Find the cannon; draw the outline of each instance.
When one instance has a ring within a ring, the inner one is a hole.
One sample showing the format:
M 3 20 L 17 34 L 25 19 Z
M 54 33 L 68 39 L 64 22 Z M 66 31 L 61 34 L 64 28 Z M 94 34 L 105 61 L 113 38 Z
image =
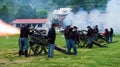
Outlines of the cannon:
M 45 35 L 40 31 L 36 29 L 31 29 L 32 32 L 33 30 L 33 34 L 28 37 L 30 37 L 29 40 L 30 48 L 29 55 L 31 52 L 32 51 L 34 55 L 38 55 L 42 53 L 44 51 L 45 54 L 47 54 L 47 50 L 48 46 L 47 36 Z M 66 50 L 63 48 L 59 46 L 55 45 L 55 50 L 56 50 L 65 54 L 67 54 Z
M 30 48 L 29 55 L 31 51 L 32 51 L 34 55 L 38 55 L 42 53 L 44 50 L 44 53 L 47 53 L 47 47 L 48 43 L 46 38 L 44 37 L 46 36 L 43 36 L 42 32 L 36 29 L 31 29 L 32 32 L 33 30 L 33 34 L 29 35 L 29 40 Z
M 87 46 L 87 35 L 86 37 L 87 31 L 85 30 L 80 30 L 79 32 L 78 30 L 80 37 L 80 42 L 77 44 L 79 48 L 80 46 L 81 48 Z M 93 44 L 98 46 L 101 47 L 107 47 L 104 45 L 100 43 L 103 42 L 108 42 L 99 32 L 96 40 L 95 38 L 93 41 Z

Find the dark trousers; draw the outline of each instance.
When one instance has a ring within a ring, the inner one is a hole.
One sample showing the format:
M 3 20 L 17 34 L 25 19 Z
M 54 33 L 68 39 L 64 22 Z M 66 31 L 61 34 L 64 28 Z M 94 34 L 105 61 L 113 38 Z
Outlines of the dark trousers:
M 108 43 L 109 41 L 109 35 L 106 35 L 105 38 L 107 41 Z
M 87 44 L 88 48 L 92 48 L 93 46 L 92 40 L 93 41 L 94 40 L 94 36 L 89 36 L 87 39 Z
M 52 58 L 54 55 L 54 46 L 55 48 L 54 44 L 49 44 L 48 55 L 48 57 Z
M 74 54 L 77 54 L 77 50 L 75 40 L 71 39 L 67 39 L 67 52 L 70 53 L 71 53 L 71 48 L 73 48 L 74 52 Z
M 25 55 L 27 58 L 28 54 L 28 38 L 20 38 L 19 41 L 19 56 L 21 56 L 21 53 L 22 55 L 24 48 L 25 50 Z
M 112 43 L 112 41 L 113 35 L 109 36 L 109 42 Z

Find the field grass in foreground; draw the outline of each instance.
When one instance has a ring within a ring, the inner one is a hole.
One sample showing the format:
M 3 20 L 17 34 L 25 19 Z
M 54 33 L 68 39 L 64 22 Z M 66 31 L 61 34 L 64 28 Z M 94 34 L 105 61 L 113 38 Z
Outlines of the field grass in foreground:
M 0 37 L 0 67 L 120 67 L 120 43 L 119 39 L 120 41 L 120 36 L 115 36 L 114 38 L 114 42 L 111 44 L 107 44 L 108 48 L 102 48 L 95 46 L 91 49 L 85 48 L 78 48 L 78 55 L 66 55 L 57 51 L 54 52 L 54 58 L 47 58 L 47 55 L 31 56 L 27 58 L 23 56 L 21 57 L 18 56 L 18 36 L 12 36 L 8 37 Z M 63 36 L 59 34 L 58 36 L 57 34 L 56 44 L 65 48 L 65 41 Z

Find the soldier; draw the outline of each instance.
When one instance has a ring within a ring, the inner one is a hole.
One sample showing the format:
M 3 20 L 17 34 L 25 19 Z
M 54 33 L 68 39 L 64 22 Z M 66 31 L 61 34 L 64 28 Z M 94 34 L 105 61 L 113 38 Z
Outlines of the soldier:
M 80 41 L 80 37 L 79 33 L 77 29 L 78 29 L 75 25 L 73 28 L 75 32 L 75 36 L 76 34 L 75 39 L 77 45 Z
M 64 31 L 65 40 L 67 41 L 68 37 L 69 30 L 70 26 L 67 26 Z
M 53 57 L 54 49 L 55 46 L 54 45 L 56 37 L 56 32 L 55 31 L 56 25 L 53 23 L 51 26 L 51 28 L 48 33 L 48 40 L 49 46 L 48 44 L 49 48 L 48 53 L 48 57 L 51 58 Z
M 74 51 L 74 55 L 78 55 L 77 54 L 76 42 L 76 38 L 75 40 L 76 36 L 75 29 L 74 28 L 70 28 L 69 31 L 67 43 L 67 50 L 68 54 L 71 54 L 71 49 L 72 47 Z
M 68 37 L 70 26 L 67 26 L 64 31 L 64 35 L 66 43 L 66 48 L 67 46 L 67 45 L 68 41 L 67 43 Z
M 87 44 L 88 48 L 92 48 L 93 47 L 93 43 L 92 42 L 94 39 L 94 30 L 89 26 L 87 26 L 88 31 L 87 34 Z
M 105 28 L 105 30 L 103 34 L 103 35 L 108 43 L 109 41 L 109 32 L 107 28 Z
M 114 29 L 110 28 L 109 37 L 109 42 L 112 43 L 113 34 L 113 30 Z
M 28 34 L 32 34 L 29 30 L 29 25 L 28 24 L 26 25 L 25 26 L 21 28 L 20 33 L 19 46 L 19 56 L 21 56 L 23 52 L 24 48 L 25 50 L 25 57 L 28 57 Z
M 97 24 L 94 28 L 95 39 L 97 42 L 99 30 Z

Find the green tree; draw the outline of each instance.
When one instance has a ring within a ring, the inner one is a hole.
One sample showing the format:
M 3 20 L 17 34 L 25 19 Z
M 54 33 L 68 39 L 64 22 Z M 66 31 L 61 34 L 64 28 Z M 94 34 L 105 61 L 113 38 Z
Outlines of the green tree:
M 107 2 L 109 1 L 107 0 L 0 0 L 0 18 L 4 19 L 2 18 L 4 18 L 5 22 L 6 20 L 7 22 L 17 18 L 46 18 L 47 16 L 47 12 L 48 11 L 53 11 L 54 9 L 58 9 L 62 7 L 71 7 L 73 10 L 73 12 L 77 12 L 81 7 L 84 11 L 85 10 L 89 12 L 93 9 L 96 9 L 105 10 Z M 45 9 L 43 10 L 38 10 L 37 10 L 37 14 L 36 11 L 36 9 L 41 9 Z M 47 11 L 44 11 L 45 10 L 47 10 Z
M 10 11 L 7 5 L 5 3 L 0 9 L 0 19 L 1 19 L 6 22 L 8 22 L 6 23 L 10 22 L 10 12 L 8 11 Z
M 74 12 L 77 12 L 80 8 L 84 8 L 82 9 L 85 10 L 89 12 L 90 11 L 93 9 L 101 9 L 101 7 L 104 11 L 105 10 L 107 2 L 109 1 L 107 0 L 71 0 L 71 2 L 70 0 L 68 4 L 70 4 L 68 5 L 72 7 Z
M 47 18 L 48 14 L 47 10 L 43 9 L 39 9 L 41 10 L 37 10 L 37 18 Z
M 21 6 L 16 14 L 16 18 L 22 19 L 23 18 L 37 18 L 36 11 L 36 9 L 32 8 L 33 7 L 27 4 L 22 6 Z
M 0 0 L 0 8 L 3 4 L 3 0 Z
M 84 3 L 85 3 L 84 6 L 86 10 L 89 10 L 102 8 L 106 8 L 106 3 L 107 5 L 108 0 L 85 0 Z

